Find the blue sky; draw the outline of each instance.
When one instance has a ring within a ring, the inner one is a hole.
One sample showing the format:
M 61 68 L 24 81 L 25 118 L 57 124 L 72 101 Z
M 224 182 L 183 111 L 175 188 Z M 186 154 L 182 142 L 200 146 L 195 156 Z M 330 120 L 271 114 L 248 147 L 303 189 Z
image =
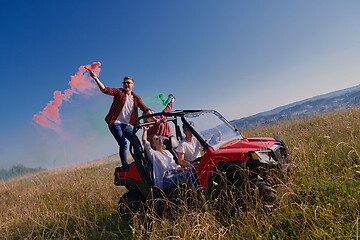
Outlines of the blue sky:
M 100 79 L 108 87 L 121 87 L 122 76 L 128 75 L 136 79 L 134 92 L 138 94 L 155 110 L 161 110 L 160 105 L 151 104 L 156 93 L 173 94 L 177 97 L 175 109 L 216 109 L 229 120 L 251 115 L 303 99 L 359 84 L 360 74 L 360 1 L 305 0 L 291 1 L 190 0 L 176 1 L 163 0 L 111 1 L 46 1 L 1 1 L 0 16 L 2 27 L 0 42 L 0 68 L 2 83 L 0 98 L 0 108 L 2 115 L 0 119 L 1 136 L 0 141 L 0 168 L 7 168 L 18 163 L 31 167 L 55 168 L 94 160 L 117 152 L 117 146 L 103 120 L 111 103 L 111 97 L 102 94 L 96 89 L 89 94 L 74 95 L 70 102 L 64 102 L 60 108 L 62 123 L 61 128 L 68 134 L 61 136 L 34 123 L 33 116 L 43 109 L 52 98 L 54 90 L 63 91 L 69 87 L 70 76 L 75 74 L 79 66 L 98 61 L 102 63 Z

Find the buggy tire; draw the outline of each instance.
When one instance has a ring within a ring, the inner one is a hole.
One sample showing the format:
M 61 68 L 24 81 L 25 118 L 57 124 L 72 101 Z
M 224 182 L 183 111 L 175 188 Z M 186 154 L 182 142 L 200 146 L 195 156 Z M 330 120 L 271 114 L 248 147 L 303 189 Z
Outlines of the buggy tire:
M 250 181 L 250 185 L 253 190 L 258 190 L 258 193 L 260 198 L 264 204 L 265 205 L 271 206 L 275 206 L 277 204 L 278 200 L 277 191 L 266 181 L 262 179 L 257 179 L 255 178 Z
M 118 211 L 120 218 L 123 222 L 129 222 L 133 219 L 135 215 L 144 213 L 145 209 L 144 205 L 144 201 L 145 201 L 143 197 L 140 192 L 134 191 L 129 191 L 120 197 L 118 204 Z

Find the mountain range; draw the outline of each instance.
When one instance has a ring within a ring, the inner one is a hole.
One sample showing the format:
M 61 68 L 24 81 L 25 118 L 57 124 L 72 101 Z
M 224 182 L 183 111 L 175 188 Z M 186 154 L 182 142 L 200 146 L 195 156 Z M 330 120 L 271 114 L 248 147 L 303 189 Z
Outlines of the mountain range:
M 355 107 L 360 107 L 360 85 L 358 85 L 353 87 L 340 90 L 317 96 L 296 102 L 250 116 L 235 120 L 230 121 L 230 123 L 239 129 L 244 129 L 262 125 L 274 123 L 280 120 L 304 117 L 320 113 L 330 112 L 343 110 L 348 109 Z

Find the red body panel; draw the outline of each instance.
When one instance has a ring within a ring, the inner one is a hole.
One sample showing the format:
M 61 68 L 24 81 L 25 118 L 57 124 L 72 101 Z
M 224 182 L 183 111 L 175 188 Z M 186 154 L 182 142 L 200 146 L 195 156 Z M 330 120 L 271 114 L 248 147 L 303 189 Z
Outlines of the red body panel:
M 234 161 L 238 161 L 245 162 L 249 160 L 248 153 L 250 151 L 267 148 L 271 147 L 274 143 L 279 143 L 273 139 L 275 138 L 243 138 L 245 139 L 236 140 L 232 142 L 226 144 L 222 146 L 219 150 L 215 151 L 211 148 L 207 149 L 198 166 L 197 171 L 200 183 L 204 189 L 208 189 L 208 180 L 212 172 L 219 162 Z
M 237 140 L 227 144 L 221 147 L 220 149 L 237 149 L 241 148 L 254 150 L 255 149 L 260 149 L 267 148 L 271 146 L 275 143 L 279 143 L 273 139 L 275 138 L 245 138 L 243 139 Z
M 142 179 L 139 173 L 135 164 L 136 163 L 131 163 L 128 171 L 126 172 L 120 171 L 122 172 L 116 172 L 116 178 L 120 180 L 129 180 L 142 181 Z

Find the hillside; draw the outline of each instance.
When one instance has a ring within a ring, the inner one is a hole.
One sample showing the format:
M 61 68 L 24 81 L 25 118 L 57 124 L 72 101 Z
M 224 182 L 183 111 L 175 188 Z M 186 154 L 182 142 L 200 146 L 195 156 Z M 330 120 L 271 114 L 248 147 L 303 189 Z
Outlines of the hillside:
M 357 86 L 336 91 L 300 101 L 276 108 L 272 110 L 260 113 L 247 117 L 242 118 L 237 120 L 232 120 L 231 123 L 238 128 L 241 129 L 272 123 L 282 120 L 314 115 L 316 114 L 329 112 L 340 111 L 360 106 L 360 85 Z
M 317 115 L 310 118 L 282 122 L 278 124 L 249 129 L 242 133 L 246 136 L 279 136 L 287 143 L 295 166 L 289 173 L 289 181 L 276 187 L 280 200 L 278 208 L 271 214 L 267 215 L 255 208 L 244 213 L 232 212 L 219 216 L 213 208 L 211 201 L 200 207 L 183 206 L 160 219 L 149 215 L 145 223 L 138 218 L 131 227 L 120 222 L 116 210 L 118 198 L 127 190 L 113 185 L 113 171 L 118 158 L 108 159 L 59 170 L 49 170 L 0 182 L 0 239 L 172 239 L 359 239 L 360 193 L 360 109 L 352 109 L 346 111 Z

